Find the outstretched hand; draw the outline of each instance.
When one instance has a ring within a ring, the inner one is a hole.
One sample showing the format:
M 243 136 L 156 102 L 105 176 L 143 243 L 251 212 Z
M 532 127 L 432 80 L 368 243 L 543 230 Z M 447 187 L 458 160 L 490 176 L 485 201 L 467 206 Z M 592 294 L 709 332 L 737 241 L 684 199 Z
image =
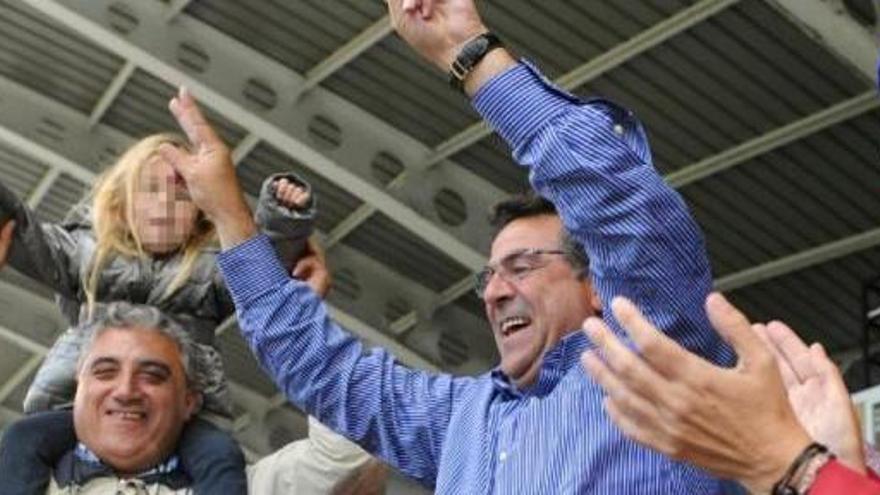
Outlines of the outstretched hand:
M 620 297 L 612 302 L 613 313 L 642 354 L 638 356 L 598 319 L 592 318 L 585 322 L 585 330 L 599 350 L 585 352 L 582 360 L 585 367 L 607 393 L 605 403 L 608 414 L 626 435 L 641 443 L 673 457 L 691 462 L 721 476 L 740 480 L 753 492 L 768 492 L 797 456 L 811 441 L 792 409 L 773 354 L 743 315 L 719 294 L 711 294 L 705 305 L 712 324 L 737 352 L 739 359 L 736 367 L 731 369 L 718 367 L 685 350 L 650 324 L 633 304 Z
M 245 201 L 238 182 L 229 149 L 218 136 L 202 114 L 191 95 L 185 88 L 181 88 L 177 96 L 170 101 L 169 108 L 192 145 L 192 153 L 169 144 L 163 144 L 160 148 L 160 153 L 183 179 L 193 201 L 216 225 L 223 248 L 237 244 L 253 236 L 256 230 L 252 221 L 249 207 Z
M 0 269 L 2 269 L 6 264 L 11 247 L 14 233 L 15 221 L 9 219 L 0 229 Z
M 858 422 L 852 402 L 840 372 L 834 363 L 830 360 L 821 344 L 815 343 L 810 346 L 805 345 L 790 327 L 781 322 L 775 321 L 759 328 L 765 335 L 776 357 L 791 404 L 800 422 L 814 440 L 825 445 L 837 456 L 840 461 L 852 469 L 864 473 L 865 463 L 862 439 Z

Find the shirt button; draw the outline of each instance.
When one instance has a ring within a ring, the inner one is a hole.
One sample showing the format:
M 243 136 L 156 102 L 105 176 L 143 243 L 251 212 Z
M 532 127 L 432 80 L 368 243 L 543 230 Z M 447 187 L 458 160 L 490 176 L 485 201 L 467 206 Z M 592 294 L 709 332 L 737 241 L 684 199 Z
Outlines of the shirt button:
M 615 126 L 614 124 L 613 130 L 616 134 L 621 135 L 623 135 L 624 131 L 624 129 L 622 125 L 620 124 L 616 124 Z
M 507 454 L 505 451 L 501 451 L 499 455 L 499 461 L 501 462 L 505 462 L 506 460 L 508 455 Z

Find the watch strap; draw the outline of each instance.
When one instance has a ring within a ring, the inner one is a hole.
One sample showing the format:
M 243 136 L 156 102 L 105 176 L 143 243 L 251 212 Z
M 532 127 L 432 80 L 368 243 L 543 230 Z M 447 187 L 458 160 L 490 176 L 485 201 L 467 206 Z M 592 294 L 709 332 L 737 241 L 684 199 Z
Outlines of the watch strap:
M 503 42 L 494 33 L 486 32 L 475 37 L 468 41 L 462 48 L 450 67 L 449 74 L 449 81 L 451 86 L 459 91 L 463 90 L 465 79 L 490 51 L 496 48 L 503 46 Z

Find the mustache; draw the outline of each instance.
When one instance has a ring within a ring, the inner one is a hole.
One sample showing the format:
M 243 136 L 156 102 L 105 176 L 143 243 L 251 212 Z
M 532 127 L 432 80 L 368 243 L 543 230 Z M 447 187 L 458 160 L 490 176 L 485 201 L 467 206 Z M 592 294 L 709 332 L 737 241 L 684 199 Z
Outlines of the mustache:
M 507 318 L 515 316 L 529 316 L 531 313 L 531 305 L 520 297 L 516 297 L 508 301 L 503 307 L 498 309 L 495 313 L 495 322 L 500 322 Z

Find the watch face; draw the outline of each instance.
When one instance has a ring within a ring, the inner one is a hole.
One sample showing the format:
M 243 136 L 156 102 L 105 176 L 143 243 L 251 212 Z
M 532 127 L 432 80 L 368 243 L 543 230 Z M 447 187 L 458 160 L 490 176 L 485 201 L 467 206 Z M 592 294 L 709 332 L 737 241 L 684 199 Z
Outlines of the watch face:
M 480 37 L 475 39 L 466 45 L 463 55 L 469 59 L 477 56 L 484 52 L 488 46 L 489 42 L 485 37 Z
M 495 43 L 495 46 L 500 46 L 499 39 L 490 33 L 485 33 L 477 37 L 466 43 L 450 67 L 449 75 L 452 86 L 461 90 L 461 83 L 474 66 L 478 64 Z

